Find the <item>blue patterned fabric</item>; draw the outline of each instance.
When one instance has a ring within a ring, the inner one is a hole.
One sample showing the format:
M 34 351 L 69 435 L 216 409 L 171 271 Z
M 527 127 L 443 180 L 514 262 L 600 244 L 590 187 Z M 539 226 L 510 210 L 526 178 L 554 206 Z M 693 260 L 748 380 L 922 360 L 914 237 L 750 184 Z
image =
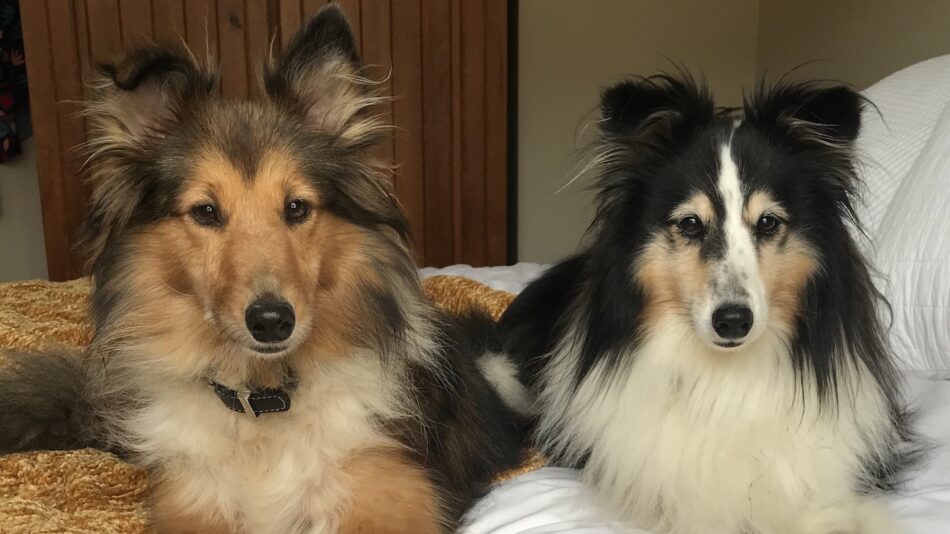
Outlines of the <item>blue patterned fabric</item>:
M 20 153 L 20 140 L 29 134 L 30 127 L 28 110 L 29 100 L 25 59 L 23 49 L 22 29 L 20 19 L 18 0 L 0 0 L 0 163 L 7 162 Z

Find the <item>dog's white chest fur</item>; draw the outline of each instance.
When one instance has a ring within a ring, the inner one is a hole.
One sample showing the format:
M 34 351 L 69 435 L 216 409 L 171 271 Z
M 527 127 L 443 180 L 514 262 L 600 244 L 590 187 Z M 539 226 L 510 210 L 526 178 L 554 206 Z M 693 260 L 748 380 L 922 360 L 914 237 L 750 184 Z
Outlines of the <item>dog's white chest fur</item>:
M 640 348 L 630 369 L 609 377 L 596 369 L 572 396 L 567 387 L 543 387 L 540 401 L 551 407 L 541 421 L 540 435 L 553 451 L 590 450 L 584 476 L 617 511 L 640 526 L 656 528 L 658 532 L 699 533 L 813 534 L 894 532 L 883 508 L 854 492 L 863 458 L 888 430 L 886 404 L 872 380 L 857 371 L 846 377 L 850 384 L 842 391 L 836 414 L 820 413 L 814 391 L 798 388 L 784 342 L 767 334 L 745 352 L 718 353 L 706 348 L 675 323 L 657 328 Z M 555 354 L 553 376 L 566 377 L 569 355 Z
M 350 493 L 341 465 L 355 451 L 390 444 L 381 433 L 374 415 L 389 416 L 394 404 L 395 388 L 381 379 L 379 364 L 368 359 L 363 362 L 352 360 L 344 366 L 326 369 L 316 382 L 303 381 L 292 397 L 292 409 L 286 413 L 264 414 L 258 419 L 228 410 L 210 389 L 188 384 L 152 391 L 156 399 L 130 424 L 132 432 L 141 439 L 138 449 L 146 464 L 177 478 L 182 494 L 175 497 L 184 506 L 193 506 L 196 511 L 219 510 L 223 519 L 249 533 L 312 533 L 335 532 L 340 513 Z M 347 380 L 334 376 L 335 372 L 351 374 Z M 352 373 L 361 374 L 363 379 L 353 380 Z

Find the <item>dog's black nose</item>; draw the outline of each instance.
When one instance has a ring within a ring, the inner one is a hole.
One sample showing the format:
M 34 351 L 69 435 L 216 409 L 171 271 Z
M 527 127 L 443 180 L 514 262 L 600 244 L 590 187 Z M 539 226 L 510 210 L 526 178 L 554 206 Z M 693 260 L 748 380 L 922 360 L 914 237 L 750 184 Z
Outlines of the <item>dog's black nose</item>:
M 277 342 L 286 340 L 291 336 L 295 325 L 295 316 L 293 308 L 286 302 L 273 299 L 258 299 L 247 308 L 245 316 L 246 326 L 254 338 L 260 342 Z
M 718 308 L 714 311 L 712 319 L 714 328 L 719 336 L 726 339 L 740 339 L 746 336 L 749 332 L 753 323 L 753 314 L 751 309 L 745 306 L 735 305 L 729 305 Z

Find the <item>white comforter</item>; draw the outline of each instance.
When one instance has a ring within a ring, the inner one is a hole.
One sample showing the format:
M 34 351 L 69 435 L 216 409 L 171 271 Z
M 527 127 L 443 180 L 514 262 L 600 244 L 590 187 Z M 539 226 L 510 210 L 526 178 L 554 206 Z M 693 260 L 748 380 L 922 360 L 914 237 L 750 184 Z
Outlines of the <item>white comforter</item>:
M 626 528 L 610 520 L 608 513 L 599 509 L 589 489 L 578 481 L 576 472 L 568 469 L 544 468 L 498 485 L 472 512 L 470 525 L 464 530 L 464 534 L 542 534 L 570 532 L 592 534 L 625 533 L 642 533 L 646 531 Z M 917 427 L 923 437 L 934 446 L 925 463 L 912 475 L 912 480 L 902 493 L 892 498 L 892 504 L 900 518 L 906 534 L 950 534 L 950 371 L 934 372 L 906 371 L 907 397 L 918 408 L 920 416 Z M 484 283 L 495 289 L 517 292 L 544 270 L 545 266 L 525 263 L 509 267 L 474 268 L 467 266 L 454 266 L 443 269 L 422 269 L 423 277 L 438 274 L 461 275 Z

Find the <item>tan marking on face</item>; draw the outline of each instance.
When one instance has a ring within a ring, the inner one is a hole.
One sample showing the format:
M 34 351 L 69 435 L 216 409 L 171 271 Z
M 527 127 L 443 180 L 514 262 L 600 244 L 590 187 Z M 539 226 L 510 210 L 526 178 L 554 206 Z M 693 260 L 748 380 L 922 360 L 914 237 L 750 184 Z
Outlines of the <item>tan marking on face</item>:
M 294 308 L 299 328 L 308 326 L 310 318 L 306 313 L 312 292 L 310 281 L 315 280 L 319 271 L 319 254 L 306 254 L 314 241 L 320 214 L 314 211 L 308 219 L 298 225 L 288 225 L 283 216 L 286 201 L 299 198 L 316 207 L 319 200 L 317 193 L 299 170 L 292 156 L 273 152 L 264 156 L 255 176 L 248 180 L 224 157 L 214 151 L 200 158 L 179 206 L 180 214 L 176 230 L 188 244 L 188 269 L 192 278 L 204 281 L 197 291 L 207 311 L 217 320 L 236 330 L 244 328 L 244 311 L 255 299 L 269 294 L 289 302 Z M 224 222 L 218 227 L 200 226 L 189 216 L 192 206 L 210 202 L 216 206 Z
M 644 320 L 647 325 L 653 325 L 664 317 L 672 315 L 687 318 L 689 314 L 692 299 L 708 287 L 711 271 L 700 256 L 699 247 L 690 244 L 688 239 L 674 229 L 669 235 L 658 235 L 648 244 L 635 267 L 636 277 L 646 293 L 647 299 L 644 315 Z M 697 216 L 707 228 L 715 223 L 715 211 L 712 203 L 708 196 L 702 193 L 696 193 L 671 212 L 670 218 L 674 221 L 690 216 Z
M 343 468 L 351 481 L 352 492 L 351 503 L 344 512 L 340 530 L 340 534 L 375 533 L 387 533 L 396 534 L 405 533 L 436 534 L 444 531 L 444 518 L 435 488 L 421 468 L 407 460 L 403 452 L 392 450 L 368 453 L 353 459 Z
M 783 207 L 775 201 L 768 193 L 761 191 L 755 191 L 748 197 L 743 214 L 743 219 L 750 228 L 754 228 L 759 218 L 767 214 L 783 219 L 787 219 L 787 213 Z
M 348 349 L 356 340 L 351 336 L 358 326 L 362 326 L 367 319 L 364 313 L 364 299 L 367 289 L 381 286 L 383 282 L 380 275 L 372 269 L 372 236 L 367 230 L 328 214 L 322 221 L 323 227 L 322 234 L 333 237 L 322 244 L 325 261 L 316 284 L 317 289 L 312 304 L 315 313 L 319 318 L 320 326 L 310 340 L 315 349 L 329 357 L 346 354 Z
M 256 175 L 249 181 L 221 155 L 210 153 L 200 159 L 182 197 L 177 216 L 165 219 L 138 234 L 121 275 L 127 295 L 135 295 L 133 309 L 123 317 L 120 332 L 133 333 L 150 352 L 162 355 L 176 372 L 197 373 L 209 367 L 237 379 L 275 386 L 282 378 L 283 366 L 276 366 L 248 349 L 255 344 L 245 324 L 245 310 L 259 296 L 270 293 L 292 304 L 297 321 L 291 341 L 291 357 L 337 357 L 348 353 L 366 285 L 382 285 L 381 277 L 373 270 L 371 260 L 380 256 L 372 247 L 373 232 L 319 209 L 319 193 L 301 173 L 290 155 L 275 153 L 265 156 Z M 191 206 L 209 202 L 217 206 L 225 224 L 213 227 L 200 226 L 190 215 Z M 284 220 L 285 201 L 299 198 L 310 203 L 310 216 L 303 222 L 292 226 Z M 306 355 L 294 348 L 306 347 Z
M 699 247 L 675 231 L 656 236 L 645 248 L 634 268 L 634 275 L 646 294 L 647 302 L 644 311 L 644 322 L 648 328 L 662 319 L 677 316 L 688 320 L 692 306 L 705 298 L 710 291 L 715 265 L 705 262 L 700 255 Z M 794 234 L 783 224 L 776 235 L 759 243 L 757 276 L 761 279 L 768 311 L 767 317 L 771 325 L 786 332 L 791 332 L 798 313 L 804 287 L 818 267 L 815 255 L 804 240 Z M 744 222 L 752 227 L 763 214 L 770 214 L 784 220 L 788 218 L 788 212 L 766 192 L 754 192 L 748 199 L 743 215 Z M 703 195 L 696 195 L 675 210 L 672 217 L 694 215 L 704 218 L 708 212 L 703 211 Z
M 711 271 L 700 256 L 699 247 L 690 245 L 685 238 L 674 231 L 672 240 L 668 240 L 665 235 L 660 235 L 647 245 L 635 269 L 635 276 L 646 294 L 647 300 L 644 312 L 644 324 L 651 327 L 665 317 L 676 316 L 689 320 L 691 303 L 709 287 Z
M 711 224 L 715 219 L 715 211 L 712 203 L 708 196 L 702 193 L 696 193 L 686 201 L 678 206 L 671 214 L 671 220 L 678 220 L 694 214 L 707 226 Z
M 800 311 L 800 305 L 804 289 L 809 280 L 819 267 L 814 251 L 800 238 L 791 232 L 784 241 L 780 235 L 761 245 L 759 255 L 759 274 L 765 287 L 767 300 L 769 306 L 771 323 L 786 333 L 791 333 L 794 329 L 793 323 Z

